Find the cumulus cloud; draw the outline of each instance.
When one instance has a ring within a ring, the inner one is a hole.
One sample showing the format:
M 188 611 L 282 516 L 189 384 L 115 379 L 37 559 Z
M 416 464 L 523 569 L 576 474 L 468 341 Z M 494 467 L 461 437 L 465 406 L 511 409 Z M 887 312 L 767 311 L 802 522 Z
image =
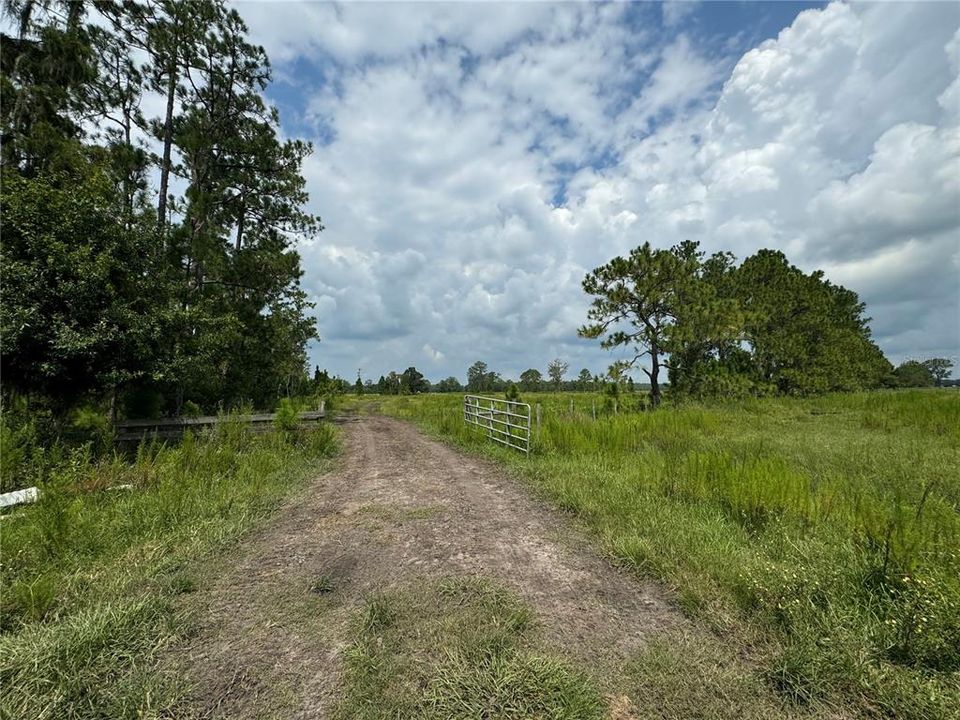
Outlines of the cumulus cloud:
M 313 205 L 328 229 L 303 249 L 306 287 L 315 302 L 322 341 L 313 360 L 343 374 L 360 364 L 373 376 L 420 362 L 431 378 L 459 375 L 477 358 L 512 377 L 557 355 L 597 373 L 615 358 L 575 336 L 589 302 L 579 288 L 584 272 L 646 240 L 664 247 L 687 237 L 743 257 L 762 247 L 776 247 L 808 271 L 819 267 L 867 301 L 876 337 L 891 358 L 960 353 L 960 84 L 960 17 L 952 4 L 835 4 L 798 14 L 779 34 L 736 58 L 693 41 L 688 25 L 699 10 L 694 4 L 663 5 L 660 30 L 649 23 L 651 10 L 622 4 L 388 4 L 300 5 L 240 4 L 257 40 L 266 44 L 304 125 L 315 132 L 316 151 L 305 166 Z

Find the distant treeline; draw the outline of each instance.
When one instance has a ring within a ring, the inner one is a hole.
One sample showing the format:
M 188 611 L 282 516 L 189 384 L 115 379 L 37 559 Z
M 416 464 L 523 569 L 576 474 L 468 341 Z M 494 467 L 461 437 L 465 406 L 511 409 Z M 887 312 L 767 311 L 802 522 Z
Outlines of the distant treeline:
M 612 383 L 616 383 L 628 391 L 648 389 L 650 385 L 635 383 L 633 378 L 625 377 L 619 365 L 612 366 L 605 376 L 596 375 L 584 367 L 574 379 L 566 379 L 567 363 L 558 359 L 549 363 L 546 378 L 539 370 L 531 368 L 521 373 L 518 380 L 502 377 L 500 373 L 489 369 L 485 362 L 477 361 L 467 369 L 467 383 L 463 384 L 453 375 L 432 384 L 413 366 L 402 372 L 391 371 L 376 382 L 358 380 L 351 388 L 356 392 L 367 392 L 392 395 L 402 395 L 437 392 L 503 393 L 515 386 L 518 391 L 529 392 L 554 391 L 597 391 Z M 345 391 L 348 387 L 343 383 L 342 387 Z M 324 372 L 316 377 L 325 377 Z
M 637 382 L 626 374 L 629 368 L 625 362 L 614 362 L 602 376 L 583 367 L 572 379 L 565 376 L 569 365 L 558 358 L 550 362 L 545 374 L 533 367 L 521 373 L 518 379 L 504 378 L 499 372 L 490 370 L 485 362 L 477 361 L 468 368 L 466 385 L 453 375 L 433 383 L 413 366 L 401 372 L 393 371 L 379 377 L 378 381 L 358 379 L 352 384 L 317 367 L 309 391 L 315 394 L 344 393 L 394 395 L 408 395 L 426 393 L 508 393 L 513 385 L 518 392 L 587 392 L 610 391 L 614 386 L 618 391 L 631 392 L 651 391 L 651 383 Z M 935 358 L 921 361 L 908 360 L 893 370 L 885 380 L 884 387 L 960 387 L 960 380 L 947 379 L 954 364 L 949 359 Z M 668 384 L 668 392 L 673 392 Z
M 212 410 L 247 403 L 266 408 L 280 395 L 298 392 L 307 384 L 305 345 L 317 334 L 306 296 L 299 286 L 302 268 L 293 242 L 320 229 L 319 219 L 302 210 L 307 199 L 301 165 L 311 145 L 280 137 L 278 113 L 262 96 L 272 72 L 263 49 L 250 43 L 243 20 L 223 0 L 7 3 L 8 16 L 18 27 L 16 35 L 0 38 L 3 258 L 0 321 L 4 393 L 27 397 L 58 415 L 87 403 L 136 416 L 180 411 L 187 406 Z

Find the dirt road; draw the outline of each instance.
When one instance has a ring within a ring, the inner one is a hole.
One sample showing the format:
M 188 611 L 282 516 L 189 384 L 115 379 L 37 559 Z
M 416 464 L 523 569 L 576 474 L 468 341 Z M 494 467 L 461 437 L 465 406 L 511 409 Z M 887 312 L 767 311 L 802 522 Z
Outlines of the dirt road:
M 515 591 L 534 608 L 549 643 L 592 668 L 616 667 L 651 636 L 685 622 L 654 586 L 637 581 L 599 557 L 570 519 L 536 499 L 528 489 L 489 462 L 472 458 L 427 437 L 408 424 L 381 416 L 361 416 L 343 421 L 344 453 L 336 469 L 318 479 L 223 563 L 223 572 L 211 587 L 197 594 L 202 610 L 199 631 L 185 650 L 178 651 L 178 672 L 185 672 L 198 684 L 188 703 L 196 715 L 207 717 L 327 717 L 337 702 L 341 663 L 351 616 L 366 596 L 381 589 L 408 586 L 441 576 L 481 576 Z M 320 619 L 313 603 L 318 591 L 329 597 Z

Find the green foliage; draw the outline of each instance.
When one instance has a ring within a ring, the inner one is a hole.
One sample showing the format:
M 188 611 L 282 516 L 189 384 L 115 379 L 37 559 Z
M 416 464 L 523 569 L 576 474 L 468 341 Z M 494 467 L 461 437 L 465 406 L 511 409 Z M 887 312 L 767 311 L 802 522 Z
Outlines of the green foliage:
M 277 432 L 281 433 L 290 441 L 295 440 L 300 432 L 299 414 L 302 409 L 302 405 L 292 398 L 282 398 L 278 404 L 275 414 L 274 425 Z
M 891 384 L 890 365 L 871 339 L 864 308 L 855 293 L 826 281 L 820 271 L 807 275 L 791 265 L 780 251 L 761 250 L 737 267 L 730 253 L 717 253 L 707 259 L 695 243 L 687 241 L 666 250 L 653 248 L 647 243 L 586 275 L 583 289 L 594 297 L 582 336 L 602 339 L 602 347 L 632 346 L 636 352 L 631 364 L 648 355 L 652 406 L 660 402 L 659 373 L 661 365 L 669 368 L 671 394 L 682 398 L 741 397 L 771 393 L 800 395 L 874 388 Z
M 871 340 L 863 305 L 855 293 L 825 280 L 821 270 L 807 275 L 789 263 L 779 251 L 762 250 L 746 260 L 735 272 L 736 296 L 746 314 L 745 337 L 751 348 L 752 375 L 757 382 L 770 384 L 780 394 L 805 394 L 866 389 L 880 387 L 892 368 Z
M 555 391 L 559 391 L 563 382 L 563 378 L 570 365 L 559 358 L 556 358 L 548 364 L 548 374 Z
M 477 361 L 467 369 L 467 381 L 466 391 L 473 393 L 495 392 L 502 384 L 499 374 L 494 371 L 489 371 L 486 363 L 482 361 Z
M 181 414 L 183 417 L 194 418 L 202 417 L 202 408 L 192 401 L 188 400 L 184 404 L 181 410 Z
M 64 158 L 75 150 L 75 141 L 81 134 L 78 112 L 84 105 L 85 91 L 96 75 L 95 64 L 86 30 L 75 22 L 44 25 L 36 28 L 36 41 L 29 37 L 12 38 L 4 34 L 0 43 L 0 87 L 4 100 L 0 113 L 0 126 L 4 140 L 2 150 L 3 168 L 22 167 L 28 175 L 57 170 Z
M 111 186 L 102 169 L 91 165 L 75 172 L 29 178 L 4 170 L 0 206 L 4 220 L 3 262 L 0 271 L 5 298 L 0 311 L 5 387 L 22 392 L 37 392 L 68 406 L 90 392 L 99 392 L 150 371 L 163 328 L 163 306 L 167 298 L 162 275 L 158 284 L 152 249 L 142 229 L 125 228 L 118 218 Z
M 505 392 L 505 399 L 509 401 L 516 402 L 521 402 L 520 390 L 516 383 L 511 382 L 507 386 Z
M 172 702 L 186 689 L 151 676 L 151 659 L 169 643 L 187 632 L 181 610 L 171 598 L 205 583 L 190 571 L 194 564 L 224 549 L 252 526 L 275 510 L 287 495 L 315 472 L 318 462 L 335 451 L 334 431 L 327 424 L 299 440 L 296 450 L 281 434 L 250 435 L 229 430 L 188 437 L 178 446 L 142 446 L 132 461 L 116 457 L 94 461 L 82 448 L 46 470 L 39 501 L 4 518 L 0 652 L 0 681 L 5 689 L 0 704 L 3 717 L 122 717 L 170 715 Z
M 659 374 L 671 329 L 676 327 L 685 292 L 693 274 L 689 263 L 676 248 L 669 250 L 654 249 L 648 242 L 632 250 L 627 258 L 617 257 L 587 274 L 582 283 L 584 291 L 593 297 L 588 314 L 588 323 L 578 330 L 582 337 L 601 339 L 601 347 L 608 349 L 624 346 L 636 348 L 635 361 L 645 356 L 649 356 L 650 370 L 644 369 L 651 383 L 651 398 L 655 407 L 660 401 Z
M 935 383 L 935 379 L 933 374 L 927 365 L 919 361 L 914 360 L 910 360 L 903 363 L 894 370 L 894 374 L 897 380 L 898 386 L 911 388 L 920 387 L 932 387 Z
M 294 247 L 296 239 L 322 230 L 318 219 L 302 211 L 307 199 L 301 168 L 310 144 L 280 138 L 278 113 L 263 98 L 271 70 L 262 49 L 249 42 L 243 20 L 221 0 L 200 0 L 189 3 L 98 3 L 98 22 L 85 22 L 83 3 L 70 3 L 66 14 L 48 3 L 18 3 L 25 10 L 20 38 L 3 37 L 0 65 L 3 143 L 2 214 L 4 218 L 2 334 L 5 387 L 55 400 L 61 412 L 92 397 L 111 396 L 132 414 L 147 416 L 179 411 L 188 400 L 207 408 L 233 407 L 246 401 L 268 408 L 277 397 L 305 392 L 305 347 L 317 335 L 307 296 L 300 287 L 300 259 Z M 162 117 L 145 117 L 140 107 L 147 92 L 161 93 L 167 100 Z M 169 197 L 169 176 L 175 170 L 188 181 L 181 197 Z M 152 133 L 163 148 L 154 158 L 136 137 Z M 157 208 L 151 206 L 151 170 L 160 171 Z M 102 132 L 86 137 L 83 125 L 97 125 Z
M 414 367 L 408 367 L 400 376 L 400 392 L 403 394 L 418 394 L 429 390 L 429 383 L 422 374 Z
M 436 392 L 447 393 L 457 393 L 462 392 L 463 388 L 459 381 L 456 377 L 451 376 L 437 383 L 436 388 Z
M 726 637 L 758 649 L 765 674 L 787 701 L 849 704 L 904 718 L 948 717 L 960 700 L 956 676 L 960 663 L 960 518 L 960 405 L 950 393 L 885 391 L 806 398 L 743 399 L 735 403 L 669 405 L 657 413 L 592 414 L 593 396 L 549 394 L 526 399 L 543 405 L 543 421 L 528 458 L 494 446 L 465 427 L 457 400 L 440 397 L 394 400 L 383 405 L 385 411 L 415 420 L 462 445 L 505 462 L 594 529 L 612 556 L 675 587 L 682 606 L 718 629 Z
M 0 419 L 0 492 L 7 492 L 30 485 L 30 470 L 38 465 L 34 457 L 40 450 L 37 434 L 36 420 L 28 413 L 27 399 L 14 396 L 11 400 L 3 403 Z
M 954 364 L 952 360 L 945 358 L 932 358 L 922 361 L 924 366 L 931 374 L 935 380 L 937 387 L 941 386 L 944 380 L 950 377 Z
M 521 373 L 520 378 L 520 387 L 526 392 L 536 392 L 542 390 L 543 378 L 539 370 L 531 368 Z
M 5 492 L 44 483 L 51 468 L 61 463 L 67 451 L 64 445 L 57 441 L 60 428 L 49 408 L 42 404 L 28 401 L 26 397 L 13 395 L 4 401 L 0 417 L 0 491 Z
M 578 375 L 577 380 L 577 389 L 585 391 L 593 389 L 594 382 L 593 377 L 589 369 L 583 368 Z
M 113 429 L 108 413 L 102 408 L 90 404 L 76 407 L 69 413 L 69 428 L 67 432 L 75 438 L 92 443 L 98 451 L 105 451 L 112 448 L 114 437 Z

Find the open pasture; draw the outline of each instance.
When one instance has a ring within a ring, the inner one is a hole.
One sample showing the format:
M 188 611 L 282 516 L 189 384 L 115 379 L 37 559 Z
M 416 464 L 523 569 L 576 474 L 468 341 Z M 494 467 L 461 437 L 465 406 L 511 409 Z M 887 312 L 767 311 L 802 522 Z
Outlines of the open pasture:
M 668 583 L 682 607 L 762 664 L 771 684 L 793 700 L 836 698 L 861 710 L 905 717 L 949 716 L 960 704 L 960 399 L 953 391 L 902 391 L 827 396 L 808 399 L 766 399 L 727 404 L 666 407 L 656 412 L 631 412 L 637 396 L 621 398 L 616 415 L 603 396 L 568 393 L 524 395 L 523 401 L 542 405 L 542 421 L 529 458 L 489 443 L 480 431 L 463 424 L 460 395 L 430 395 L 381 399 L 382 411 L 405 418 L 463 446 L 499 458 L 558 504 L 583 519 L 611 555 L 640 572 Z

